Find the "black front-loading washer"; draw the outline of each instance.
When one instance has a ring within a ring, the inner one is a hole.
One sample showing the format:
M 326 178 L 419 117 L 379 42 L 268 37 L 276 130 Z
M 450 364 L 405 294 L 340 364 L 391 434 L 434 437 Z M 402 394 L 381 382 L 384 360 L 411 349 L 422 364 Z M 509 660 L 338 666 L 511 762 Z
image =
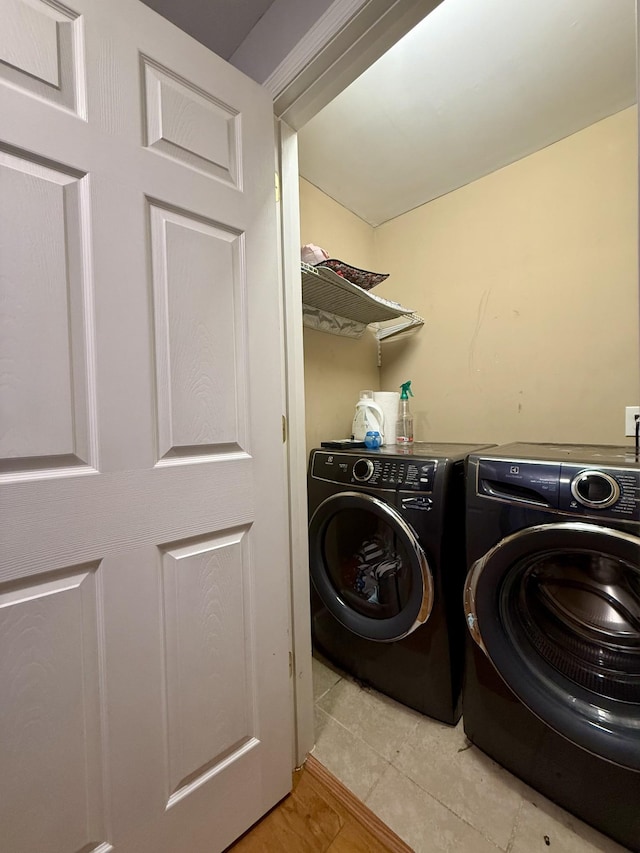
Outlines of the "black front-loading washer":
M 467 532 L 469 572 L 463 597 L 469 638 L 463 698 L 464 729 L 470 740 L 510 771 L 567 810 L 634 851 L 640 851 L 640 467 L 632 448 L 561 445 L 511 444 L 469 456 L 467 492 Z
M 314 647 L 348 673 L 407 706 L 452 725 L 459 719 L 465 629 L 461 601 L 465 572 L 464 501 L 464 459 L 478 445 L 414 443 L 406 447 L 388 446 L 373 450 L 350 449 L 346 451 L 313 450 L 310 455 L 308 481 L 312 630 Z

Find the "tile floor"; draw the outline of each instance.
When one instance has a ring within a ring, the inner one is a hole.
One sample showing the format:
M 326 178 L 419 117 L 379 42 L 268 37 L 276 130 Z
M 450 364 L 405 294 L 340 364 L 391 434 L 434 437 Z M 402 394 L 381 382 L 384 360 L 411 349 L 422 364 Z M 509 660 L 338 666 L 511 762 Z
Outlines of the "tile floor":
M 538 853 L 623 853 L 623 848 L 546 799 L 507 772 L 466 740 L 461 722 L 453 728 L 422 715 L 369 688 L 363 688 L 318 656 L 313 659 L 316 741 L 313 754 L 391 828 L 418 853 Z

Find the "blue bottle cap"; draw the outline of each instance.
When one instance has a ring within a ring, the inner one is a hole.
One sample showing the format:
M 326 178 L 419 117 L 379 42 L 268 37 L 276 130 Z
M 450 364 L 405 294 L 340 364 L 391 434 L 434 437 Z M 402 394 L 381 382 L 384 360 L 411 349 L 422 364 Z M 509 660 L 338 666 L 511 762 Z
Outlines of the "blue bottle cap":
M 367 448 L 374 449 L 380 447 L 381 443 L 381 437 L 379 431 L 367 431 L 365 437 L 364 441 Z

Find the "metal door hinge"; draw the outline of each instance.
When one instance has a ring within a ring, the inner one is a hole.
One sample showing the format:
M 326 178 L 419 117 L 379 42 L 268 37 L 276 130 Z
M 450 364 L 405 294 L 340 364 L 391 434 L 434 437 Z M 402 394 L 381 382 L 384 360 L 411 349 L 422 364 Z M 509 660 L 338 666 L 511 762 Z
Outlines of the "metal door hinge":
M 286 443 L 287 439 L 287 420 L 285 415 L 282 415 L 282 439 L 283 443 Z
M 291 678 L 293 675 L 293 655 L 292 651 L 289 651 L 289 677 Z
M 279 173 L 275 172 L 274 176 L 275 178 L 275 199 L 276 203 L 280 203 L 280 180 Z

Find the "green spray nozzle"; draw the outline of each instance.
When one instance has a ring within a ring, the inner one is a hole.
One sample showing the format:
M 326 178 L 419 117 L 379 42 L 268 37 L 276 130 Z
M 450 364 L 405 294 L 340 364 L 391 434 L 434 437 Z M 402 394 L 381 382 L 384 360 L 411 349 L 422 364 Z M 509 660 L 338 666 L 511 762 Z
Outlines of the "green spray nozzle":
M 408 399 L 408 396 L 414 396 L 411 390 L 411 381 L 407 381 L 400 386 L 402 390 L 401 391 L 400 399 Z

